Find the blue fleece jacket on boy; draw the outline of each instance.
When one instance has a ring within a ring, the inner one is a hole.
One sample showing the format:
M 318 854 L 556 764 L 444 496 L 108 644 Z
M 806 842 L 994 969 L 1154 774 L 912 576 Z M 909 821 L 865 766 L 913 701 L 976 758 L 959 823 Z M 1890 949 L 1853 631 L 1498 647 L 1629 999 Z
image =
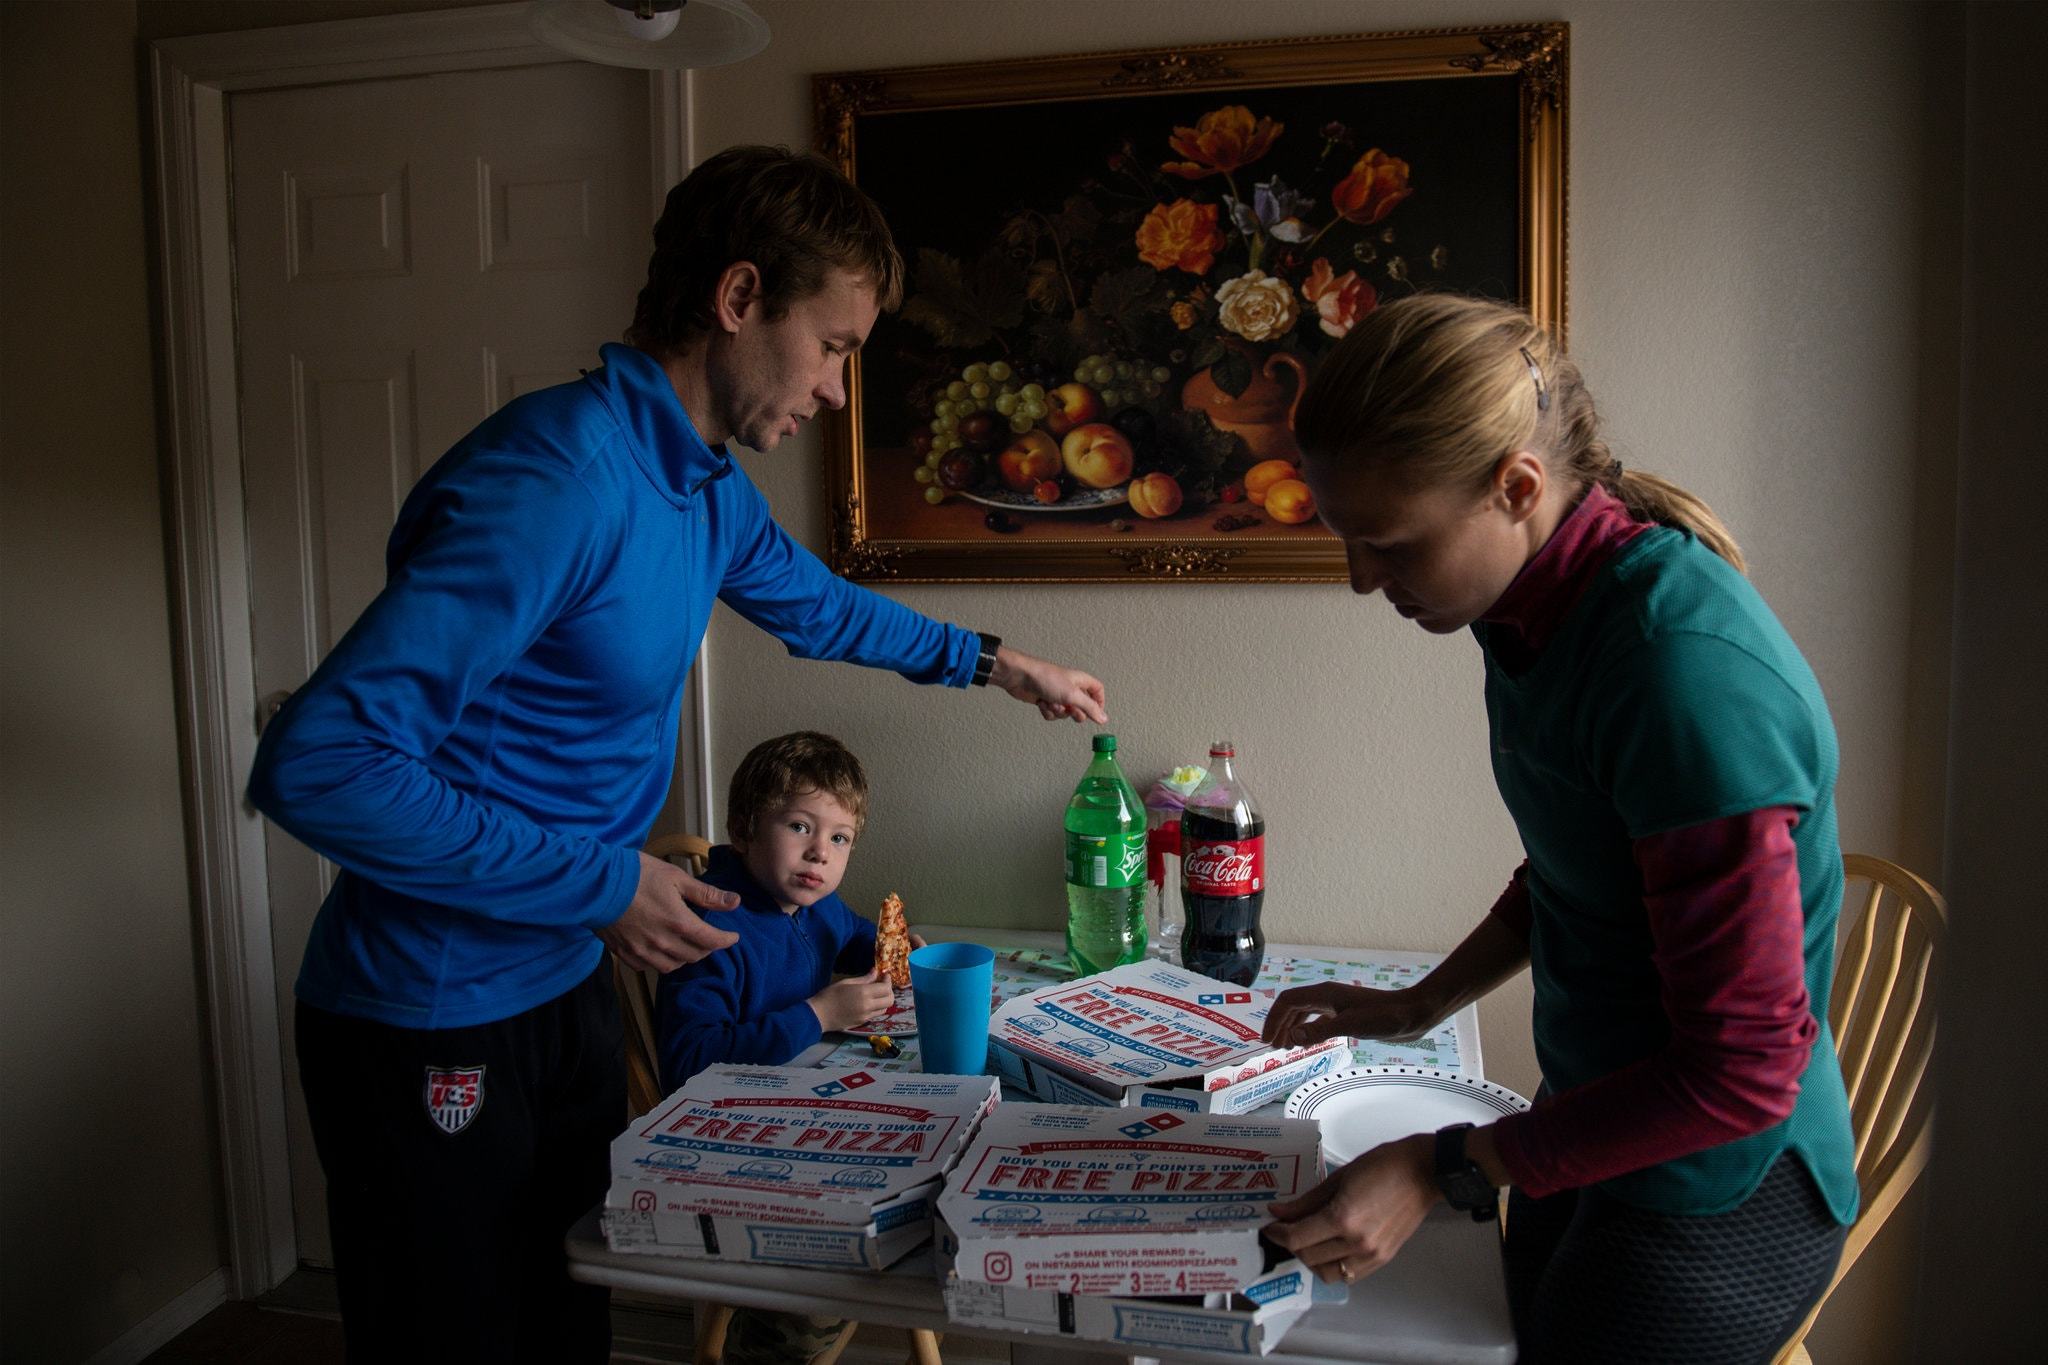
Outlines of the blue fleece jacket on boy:
M 256 808 L 342 869 L 312 928 L 296 996 L 319 1009 L 409 1028 L 451 1028 L 505 1019 L 567 992 L 598 966 L 603 948 L 594 931 L 618 919 L 637 891 L 639 847 L 664 803 L 673 767 L 682 687 L 716 599 L 783 641 L 793 655 L 891 668 L 918 682 L 968 686 L 980 644 L 974 632 L 939 623 L 837 577 L 773 522 L 763 496 L 725 453 L 700 439 L 661 364 L 638 349 L 606 345 L 603 367 L 577 381 L 517 398 L 458 443 L 407 496 L 387 546 L 387 585 L 265 729 L 248 789 Z
M 669 1092 L 716 1062 L 782 1066 L 821 1038 L 821 1027 L 808 999 L 831 983 L 834 974 L 861 974 L 873 970 L 876 924 L 857 915 L 836 893 L 789 913 L 750 875 L 735 848 L 721 844 L 713 849 L 703 882 L 741 895 L 741 907 L 718 918 L 718 925 L 739 935 L 738 943 L 662 976 L 657 992 L 656 1025 L 663 1089 Z

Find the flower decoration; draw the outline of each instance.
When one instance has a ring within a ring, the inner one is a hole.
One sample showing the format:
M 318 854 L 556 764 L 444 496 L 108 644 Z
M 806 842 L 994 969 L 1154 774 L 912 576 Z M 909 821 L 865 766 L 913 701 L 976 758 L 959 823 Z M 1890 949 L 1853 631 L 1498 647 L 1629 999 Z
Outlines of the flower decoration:
M 1248 107 L 1234 104 L 1203 115 L 1194 128 L 1177 127 L 1168 140 L 1172 149 L 1189 160 L 1162 163 L 1162 171 L 1190 180 L 1231 172 L 1263 158 L 1285 126 L 1265 117 L 1255 119 Z
M 1386 155 L 1382 150 L 1374 147 L 1356 162 L 1351 173 L 1332 191 L 1332 204 L 1343 219 L 1359 225 L 1380 223 L 1398 204 L 1415 193 L 1409 183 L 1409 166 L 1406 161 Z
M 1302 243 L 1312 235 L 1302 218 L 1314 208 L 1315 200 L 1290 190 L 1281 179 L 1275 177 L 1255 185 L 1253 204 L 1249 207 L 1234 196 L 1224 196 L 1233 223 L 1239 232 L 1249 238 L 1262 230 L 1276 239 L 1287 243 Z
M 1176 268 L 1198 275 L 1206 274 L 1225 240 L 1218 226 L 1218 206 L 1181 199 L 1171 204 L 1157 204 L 1137 229 L 1136 238 L 1140 259 L 1158 270 Z
M 1272 340 L 1287 332 L 1297 320 L 1298 312 L 1293 291 L 1284 280 L 1268 276 L 1261 270 L 1253 269 L 1217 288 L 1218 322 L 1226 329 L 1253 342 Z
M 1341 276 L 1336 276 L 1327 258 L 1318 258 L 1300 289 L 1302 297 L 1315 307 L 1321 330 L 1331 337 L 1343 338 L 1358 320 L 1370 313 L 1378 304 L 1377 292 L 1369 281 L 1361 279 L 1355 271 L 1347 271 Z

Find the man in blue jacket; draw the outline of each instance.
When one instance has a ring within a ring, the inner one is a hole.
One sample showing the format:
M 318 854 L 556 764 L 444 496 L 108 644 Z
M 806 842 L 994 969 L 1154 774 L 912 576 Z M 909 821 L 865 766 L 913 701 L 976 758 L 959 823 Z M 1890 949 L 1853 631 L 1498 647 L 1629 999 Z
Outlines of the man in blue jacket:
M 464 437 L 410 492 L 388 543 L 386 587 L 265 730 L 248 791 L 257 808 L 342 869 L 314 924 L 295 992 L 302 1082 L 328 1189 L 335 1259 L 351 1360 L 406 1359 L 452 1341 L 464 1360 L 604 1361 L 610 1344 L 606 1293 L 567 1280 L 561 1238 L 608 1184 L 608 1146 L 625 1114 L 621 1027 L 602 955 L 606 944 L 632 965 L 667 971 L 729 944 L 735 937 L 696 912 L 730 909 L 738 899 L 639 852 L 670 785 L 682 687 L 717 599 L 805 656 L 894 669 L 917 683 L 994 684 L 1052 718 L 1106 720 L 1100 681 L 910 610 L 836 577 L 781 529 L 725 445 L 770 451 L 822 408 L 844 406 L 846 361 L 901 290 L 902 266 L 876 205 L 818 158 L 743 146 L 710 158 L 670 193 L 627 344 L 603 347 L 604 365 L 579 381 L 517 399 Z

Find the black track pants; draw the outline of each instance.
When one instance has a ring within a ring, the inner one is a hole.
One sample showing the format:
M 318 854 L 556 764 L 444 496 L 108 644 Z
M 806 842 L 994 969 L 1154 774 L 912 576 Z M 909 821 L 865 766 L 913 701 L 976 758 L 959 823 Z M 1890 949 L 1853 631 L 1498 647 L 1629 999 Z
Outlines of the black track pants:
M 609 1180 L 608 1142 L 623 1128 L 626 1105 L 620 1016 L 608 969 L 603 966 L 570 992 L 507 1020 L 463 1028 L 413 1031 L 298 1005 L 297 1049 L 316 1146 L 325 1178 L 348 1359 L 352 1362 L 437 1361 L 604 1362 L 609 1354 L 608 1290 L 570 1282 L 562 1244 L 567 1228 L 602 1198 Z

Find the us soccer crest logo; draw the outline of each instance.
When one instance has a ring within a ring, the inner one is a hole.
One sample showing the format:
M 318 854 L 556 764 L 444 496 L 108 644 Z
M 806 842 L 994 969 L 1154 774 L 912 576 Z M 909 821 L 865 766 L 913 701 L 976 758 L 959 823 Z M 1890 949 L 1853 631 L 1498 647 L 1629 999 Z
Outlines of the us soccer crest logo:
M 430 1068 L 426 1068 L 425 1102 L 428 1113 L 437 1126 L 450 1135 L 457 1134 L 471 1123 L 481 1107 L 485 1068 Z

